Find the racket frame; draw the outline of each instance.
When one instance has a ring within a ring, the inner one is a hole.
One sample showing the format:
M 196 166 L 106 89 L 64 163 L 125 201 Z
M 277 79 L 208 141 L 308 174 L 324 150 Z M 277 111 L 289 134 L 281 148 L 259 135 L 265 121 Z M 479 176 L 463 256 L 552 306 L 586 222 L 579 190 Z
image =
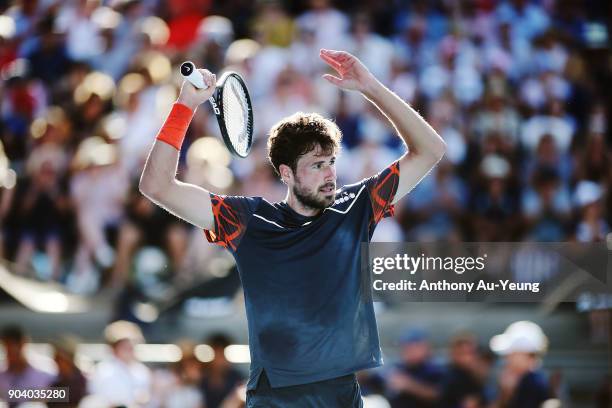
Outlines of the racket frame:
M 209 99 L 218 122 L 219 128 L 221 132 L 223 140 L 228 150 L 235 155 L 243 158 L 247 157 L 251 149 L 253 141 L 253 123 L 254 121 L 252 105 L 248 89 L 242 77 L 237 73 L 233 71 L 226 71 L 221 77 L 218 82 L 214 93 Z M 239 83 L 245 93 L 247 105 L 247 137 L 248 137 L 246 154 L 242 154 L 237 151 L 232 144 L 231 140 L 228 133 L 226 123 L 223 112 L 223 94 L 226 81 L 229 77 L 234 77 Z

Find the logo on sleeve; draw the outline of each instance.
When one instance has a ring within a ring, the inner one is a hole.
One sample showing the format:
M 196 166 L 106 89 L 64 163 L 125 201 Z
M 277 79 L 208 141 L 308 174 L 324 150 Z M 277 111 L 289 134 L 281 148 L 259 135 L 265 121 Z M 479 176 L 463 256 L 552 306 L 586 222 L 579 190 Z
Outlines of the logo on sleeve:
M 334 205 L 336 205 L 347 202 L 348 201 L 351 199 L 355 198 L 355 194 L 351 192 L 351 193 L 344 192 L 338 197 L 336 197 L 336 199 L 334 203 Z

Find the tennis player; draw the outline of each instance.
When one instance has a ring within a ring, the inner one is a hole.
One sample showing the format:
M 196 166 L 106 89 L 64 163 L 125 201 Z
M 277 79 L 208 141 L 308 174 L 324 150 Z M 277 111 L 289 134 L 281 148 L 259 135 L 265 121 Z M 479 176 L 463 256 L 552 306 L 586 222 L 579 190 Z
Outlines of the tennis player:
M 393 205 L 410 191 L 436 164 L 445 153 L 445 143 L 417 112 L 379 82 L 357 58 L 346 52 L 321 49 L 320 56 L 337 74 L 323 76 L 326 80 L 342 89 L 360 92 L 386 116 L 408 148 L 408 152 L 379 173 L 357 183 L 337 188 L 335 162 L 340 147 L 341 133 L 333 122 L 317 114 L 297 113 L 282 120 L 271 129 L 268 142 L 269 160 L 287 188 L 286 200 L 273 204 L 260 197 L 222 196 L 176 180 L 175 175 L 182 141 L 195 109 L 213 94 L 216 78 L 209 71 L 200 70 L 209 89 L 201 90 L 184 81 L 180 94 L 160 132 L 147 160 L 140 183 L 140 191 L 153 201 L 179 217 L 203 229 L 208 241 L 227 248 L 235 258 L 240 274 L 245 296 L 251 359 L 250 379 L 247 388 L 247 407 L 310 407 L 339 408 L 362 407 L 362 400 L 354 372 L 382 365 L 382 360 L 373 306 L 360 274 L 361 243 L 369 241 L 377 224 L 382 218 L 393 214 Z

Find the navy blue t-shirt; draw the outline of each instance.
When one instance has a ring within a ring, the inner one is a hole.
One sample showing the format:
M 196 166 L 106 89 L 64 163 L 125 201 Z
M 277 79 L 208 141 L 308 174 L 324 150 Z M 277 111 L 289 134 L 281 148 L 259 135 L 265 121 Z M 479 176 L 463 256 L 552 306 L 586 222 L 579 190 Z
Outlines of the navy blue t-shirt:
M 371 287 L 362 281 L 361 264 L 362 243 L 369 241 L 378 222 L 393 213 L 392 203 L 399 179 L 399 163 L 395 162 L 376 176 L 352 185 L 345 186 L 338 190 L 335 203 L 315 216 L 309 217 L 298 214 L 285 203 L 271 203 L 260 197 L 247 197 L 211 195 L 215 224 L 214 231 L 205 231 L 208 240 L 227 248 L 235 258 L 244 290 L 249 336 L 251 363 L 250 389 L 255 388 L 260 372 L 264 369 L 273 387 L 303 384 L 339 377 L 363 369 L 379 366 L 382 362 L 377 329 L 371 298 Z
M 531 372 L 524 375 L 519 382 L 511 400 L 510 400 L 507 407 L 514 408 L 535 408 L 539 407 L 547 400 L 553 397 L 549 385 L 547 378 L 543 373 L 539 371 Z
M 398 364 L 396 368 L 404 374 L 409 376 L 419 382 L 434 388 L 439 389 L 442 383 L 444 376 L 443 368 L 431 361 L 426 361 L 421 364 L 416 365 Z M 438 405 L 436 403 L 425 400 L 411 393 L 405 392 L 400 392 L 394 394 L 389 397 L 389 401 L 392 408 L 401 408 L 405 407 L 416 408 L 430 408 Z

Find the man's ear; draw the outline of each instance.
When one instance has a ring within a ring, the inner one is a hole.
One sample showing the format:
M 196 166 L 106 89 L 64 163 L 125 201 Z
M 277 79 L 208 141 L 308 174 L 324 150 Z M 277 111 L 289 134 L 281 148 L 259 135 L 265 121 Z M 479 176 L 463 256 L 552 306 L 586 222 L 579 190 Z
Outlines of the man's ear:
M 279 169 L 280 175 L 283 182 L 284 183 L 288 185 L 288 183 L 293 177 L 293 172 L 291 168 L 287 165 L 283 164 L 282 163 L 279 167 Z

